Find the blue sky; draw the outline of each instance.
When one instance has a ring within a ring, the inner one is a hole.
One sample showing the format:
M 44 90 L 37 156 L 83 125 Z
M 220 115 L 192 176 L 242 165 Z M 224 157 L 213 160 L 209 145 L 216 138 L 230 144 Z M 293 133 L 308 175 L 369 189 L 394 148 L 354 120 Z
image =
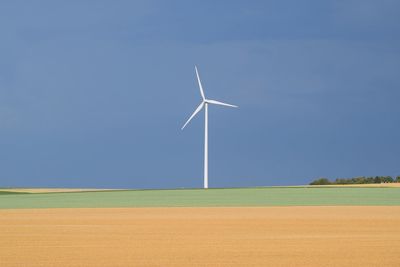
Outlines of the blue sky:
M 198 117 L 182 132 L 181 126 L 199 103 L 200 97 L 195 78 L 194 65 L 198 65 L 207 97 L 240 105 L 239 109 L 210 107 L 210 187 L 304 184 L 317 177 L 341 177 L 387 175 L 400 175 L 400 110 L 398 104 L 400 97 L 400 2 L 392 0 L 296 1 L 33 1 L 0 1 L 0 186 L 112 187 L 117 188 L 155 188 L 202 187 L 203 164 L 203 115 Z

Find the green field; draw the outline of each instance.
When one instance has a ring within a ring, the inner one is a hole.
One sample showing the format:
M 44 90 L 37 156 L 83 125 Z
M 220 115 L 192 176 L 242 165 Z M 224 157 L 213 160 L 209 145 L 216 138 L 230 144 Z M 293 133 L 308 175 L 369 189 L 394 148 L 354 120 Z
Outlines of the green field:
M 7 191 L 0 191 L 0 196 L 3 195 L 7 195 L 22 194 L 26 194 L 24 193 L 17 192 Z
M 90 208 L 113 207 L 193 207 L 266 206 L 310 206 L 333 205 L 391 205 L 389 206 L 400 205 L 400 188 L 331 188 L 289 187 L 267 187 L 263 188 L 207 189 L 209 190 L 195 189 L 167 190 L 137 190 L 94 192 L 56 193 L 16 194 L 0 191 L 0 209 L 29 208 Z

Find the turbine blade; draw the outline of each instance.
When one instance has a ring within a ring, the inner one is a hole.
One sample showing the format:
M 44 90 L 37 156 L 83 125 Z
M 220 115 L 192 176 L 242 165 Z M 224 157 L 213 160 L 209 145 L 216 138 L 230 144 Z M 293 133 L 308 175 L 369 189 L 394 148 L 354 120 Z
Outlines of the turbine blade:
M 201 102 L 201 103 L 190 117 L 186 122 L 181 129 L 182 131 L 185 127 L 192 119 L 203 107 L 204 106 L 204 102 Z
M 196 65 L 195 68 L 195 69 L 198 82 L 201 95 L 203 100 L 205 100 L 205 97 L 203 89 L 199 75 L 198 70 Z
M 237 108 L 238 106 L 225 103 L 214 100 L 208 100 L 208 99 L 205 101 L 211 104 L 221 105 L 224 106 L 233 107 Z

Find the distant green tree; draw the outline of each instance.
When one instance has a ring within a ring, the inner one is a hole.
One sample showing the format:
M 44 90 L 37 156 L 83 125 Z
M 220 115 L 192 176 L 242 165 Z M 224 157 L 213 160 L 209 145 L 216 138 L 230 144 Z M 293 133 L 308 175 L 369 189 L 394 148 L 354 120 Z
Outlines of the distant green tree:
M 387 183 L 400 182 L 400 176 L 398 176 L 394 179 L 393 177 L 389 176 L 381 176 L 371 177 L 359 176 L 361 177 L 345 178 L 339 178 L 335 179 L 332 183 L 329 179 L 325 178 L 320 178 L 315 180 L 310 183 L 310 185 L 323 185 L 336 184 L 340 185 L 353 184 L 367 184 L 378 183 L 376 184 L 383 183 Z
M 367 177 L 366 179 L 366 183 L 369 184 L 373 184 L 374 182 L 374 177 Z
M 386 183 L 392 183 L 394 181 L 392 177 L 390 176 L 386 176 L 382 177 L 383 182 Z
M 351 179 L 339 178 L 337 178 L 334 183 L 337 184 L 349 184 L 351 183 Z
M 321 178 L 317 179 L 311 182 L 310 185 L 328 185 L 332 183 L 328 180 L 330 179 L 324 178 Z
M 356 177 L 351 179 L 351 183 L 354 184 L 363 184 L 367 183 L 366 180 L 367 179 L 363 176 L 359 177 Z

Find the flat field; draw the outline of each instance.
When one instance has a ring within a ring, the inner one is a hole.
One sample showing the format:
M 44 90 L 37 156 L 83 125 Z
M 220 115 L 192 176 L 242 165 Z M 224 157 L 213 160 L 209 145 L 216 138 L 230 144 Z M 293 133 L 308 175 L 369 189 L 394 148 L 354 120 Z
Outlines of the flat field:
M 31 208 L 97 208 L 120 207 L 228 207 L 255 206 L 327 206 L 358 205 L 393 206 L 400 205 L 400 187 L 377 188 L 361 187 L 267 187 L 263 188 L 242 188 L 218 189 L 152 190 L 139 190 L 88 192 L 50 193 L 24 193 L 14 194 L 0 189 L 0 209 Z
M 323 187 L 285 187 L 189 190 L 139 190 L 61 193 L 37 191 L 33 193 L 0 190 L 0 267 L 29 266 L 35 267 L 60 266 L 89 266 L 253 266 L 400 266 L 400 188 L 338 187 Z
M 331 206 L 327 207 L 310 206 L 306 207 L 251 207 L 165 208 L 106 208 L 84 209 L 0 209 L 0 266 L 11 267 L 29 266 L 33 267 L 74 266 L 97 267 L 116 266 L 261 266 L 400 266 L 400 206 Z
M 115 191 L 119 189 L 103 189 L 83 188 L 8 188 L 6 189 L 0 189 L 0 193 L 1 191 L 5 192 L 4 191 L 12 193 L 12 192 L 19 193 L 57 193 L 78 192 L 84 192 L 105 191 Z

